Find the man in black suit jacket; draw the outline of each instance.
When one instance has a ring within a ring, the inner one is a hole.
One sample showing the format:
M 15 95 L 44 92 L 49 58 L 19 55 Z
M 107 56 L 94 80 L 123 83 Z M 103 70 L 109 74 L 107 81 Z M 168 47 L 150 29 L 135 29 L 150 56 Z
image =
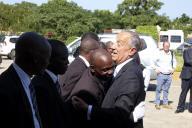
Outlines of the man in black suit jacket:
M 81 99 L 77 97 L 73 97 L 72 102 L 73 100 L 73 104 L 76 109 L 81 109 L 87 111 L 89 117 L 97 127 L 110 127 L 115 128 L 119 127 L 124 128 L 142 128 L 143 124 L 142 119 L 140 120 L 136 123 L 135 119 L 129 120 L 135 116 L 131 117 L 133 111 L 133 116 L 134 114 L 134 110 L 137 105 L 145 99 L 144 82 L 141 69 L 138 64 L 137 64 L 133 58 L 134 54 L 136 53 L 139 46 L 140 41 L 139 37 L 136 33 L 132 32 L 122 32 L 117 35 L 117 42 L 114 46 L 112 55 L 113 59 L 117 64 L 117 66 L 114 72 L 114 76 L 115 76 L 113 83 L 107 92 L 107 93 L 102 104 L 102 108 L 98 108 L 90 105 L 85 104 Z
M 36 107 L 37 105 L 35 101 L 35 94 L 32 90 L 33 86 L 30 85 L 31 80 L 30 79 L 32 76 L 41 73 L 45 69 L 48 64 L 51 52 L 51 48 L 49 44 L 45 38 L 33 32 L 28 32 L 21 35 L 16 43 L 16 49 L 15 47 L 16 52 L 15 61 L 6 71 L 1 74 L 0 79 L 0 99 L 1 103 L 0 108 L 0 115 L 1 127 L 12 128 L 41 128 L 41 121 L 39 117 L 38 109 Z
M 87 39 L 82 40 L 80 47 L 80 55 L 77 57 L 75 59 L 70 65 L 67 70 L 65 74 L 64 75 L 63 80 L 64 84 L 61 87 L 62 96 L 64 101 L 65 101 L 69 100 L 69 96 L 71 92 L 75 85 L 81 77 L 83 73 L 89 66 L 90 56 L 92 51 L 100 47 L 98 41 L 97 41 L 93 39 L 89 38 Z
M 192 90 L 192 48 L 188 48 L 190 49 L 185 50 L 183 54 L 184 63 L 181 73 L 180 77 L 182 80 L 181 88 L 182 88 L 181 94 L 180 94 L 178 106 L 176 111 L 175 112 L 175 113 L 179 113 L 184 112 L 185 108 L 185 102 L 187 94 L 189 90 Z M 188 107 L 189 112 L 191 112 L 192 114 L 192 98 L 190 98 L 189 105 L 189 109 Z
M 36 76 L 32 79 L 32 84 L 33 84 L 35 88 L 38 106 L 42 123 L 43 127 L 46 128 L 67 128 L 69 125 L 69 121 L 67 117 L 67 112 L 68 110 L 65 104 L 64 106 L 63 103 L 60 93 L 60 86 L 58 83 L 58 75 L 60 74 L 64 74 L 67 69 L 68 63 L 68 52 L 67 48 L 63 42 L 56 40 L 51 39 L 49 40 L 48 40 L 52 48 L 52 51 L 50 61 L 48 66 L 44 73 Z

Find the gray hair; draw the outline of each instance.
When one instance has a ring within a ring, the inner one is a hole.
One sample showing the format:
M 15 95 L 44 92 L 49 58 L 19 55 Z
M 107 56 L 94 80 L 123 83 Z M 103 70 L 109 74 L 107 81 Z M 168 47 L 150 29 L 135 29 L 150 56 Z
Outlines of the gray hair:
M 128 31 L 127 33 L 129 34 L 129 38 L 128 41 L 129 45 L 133 48 L 136 48 L 137 52 L 139 50 L 140 46 L 141 42 L 140 44 L 141 41 L 138 34 L 136 32 Z

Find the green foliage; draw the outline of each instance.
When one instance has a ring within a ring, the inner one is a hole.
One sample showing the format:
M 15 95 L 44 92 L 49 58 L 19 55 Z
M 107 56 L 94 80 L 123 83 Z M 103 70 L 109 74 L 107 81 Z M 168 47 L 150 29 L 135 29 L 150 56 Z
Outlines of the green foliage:
M 178 53 L 175 53 L 176 58 L 177 62 L 177 66 L 175 71 L 177 72 L 181 72 L 183 65 L 184 62 L 183 59 L 182 55 Z
M 180 29 L 184 31 L 185 38 L 186 40 L 187 35 L 191 33 L 192 33 L 192 19 L 184 13 L 185 14 L 182 14 L 180 18 L 177 17 L 173 22 L 173 29 Z
M 153 37 L 157 42 L 158 38 L 158 34 L 156 26 L 137 26 L 136 31 L 136 32 L 149 35 Z
M 121 24 L 123 28 L 128 28 L 134 29 L 138 26 L 155 25 L 165 26 L 167 27 L 168 18 L 167 18 L 164 16 L 160 16 L 155 12 L 160 9 L 163 4 L 164 3 L 157 1 L 159 0 L 150 0 L 146 1 L 142 0 L 125 0 L 120 4 L 119 3 L 118 8 L 115 13 L 119 15 L 121 17 L 120 20 L 120 24 Z M 165 24 L 167 25 L 164 25 Z
M 78 38 L 75 36 L 70 36 L 70 38 L 69 36 L 65 42 L 66 46 L 67 45 L 76 39 Z

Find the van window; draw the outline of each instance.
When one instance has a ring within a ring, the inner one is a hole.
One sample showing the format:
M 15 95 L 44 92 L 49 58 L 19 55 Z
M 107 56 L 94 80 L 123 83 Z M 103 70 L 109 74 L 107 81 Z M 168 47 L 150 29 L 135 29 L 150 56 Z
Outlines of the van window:
M 168 41 L 168 35 L 160 35 L 160 42 L 164 42 Z
M 181 41 L 181 36 L 180 36 L 175 35 L 171 36 L 171 42 L 180 43 Z

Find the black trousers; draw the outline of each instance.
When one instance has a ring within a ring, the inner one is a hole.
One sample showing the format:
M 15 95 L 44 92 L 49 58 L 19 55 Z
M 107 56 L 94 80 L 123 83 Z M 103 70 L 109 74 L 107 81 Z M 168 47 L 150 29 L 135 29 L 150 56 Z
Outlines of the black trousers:
M 181 90 L 182 88 L 181 93 L 179 99 L 179 101 L 177 109 L 180 110 L 184 110 L 185 108 L 185 103 L 187 94 L 190 89 L 190 95 L 189 104 L 189 108 L 188 108 L 191 112 L 192 110 L 192 78 L 190 79 L 182 79 Z

